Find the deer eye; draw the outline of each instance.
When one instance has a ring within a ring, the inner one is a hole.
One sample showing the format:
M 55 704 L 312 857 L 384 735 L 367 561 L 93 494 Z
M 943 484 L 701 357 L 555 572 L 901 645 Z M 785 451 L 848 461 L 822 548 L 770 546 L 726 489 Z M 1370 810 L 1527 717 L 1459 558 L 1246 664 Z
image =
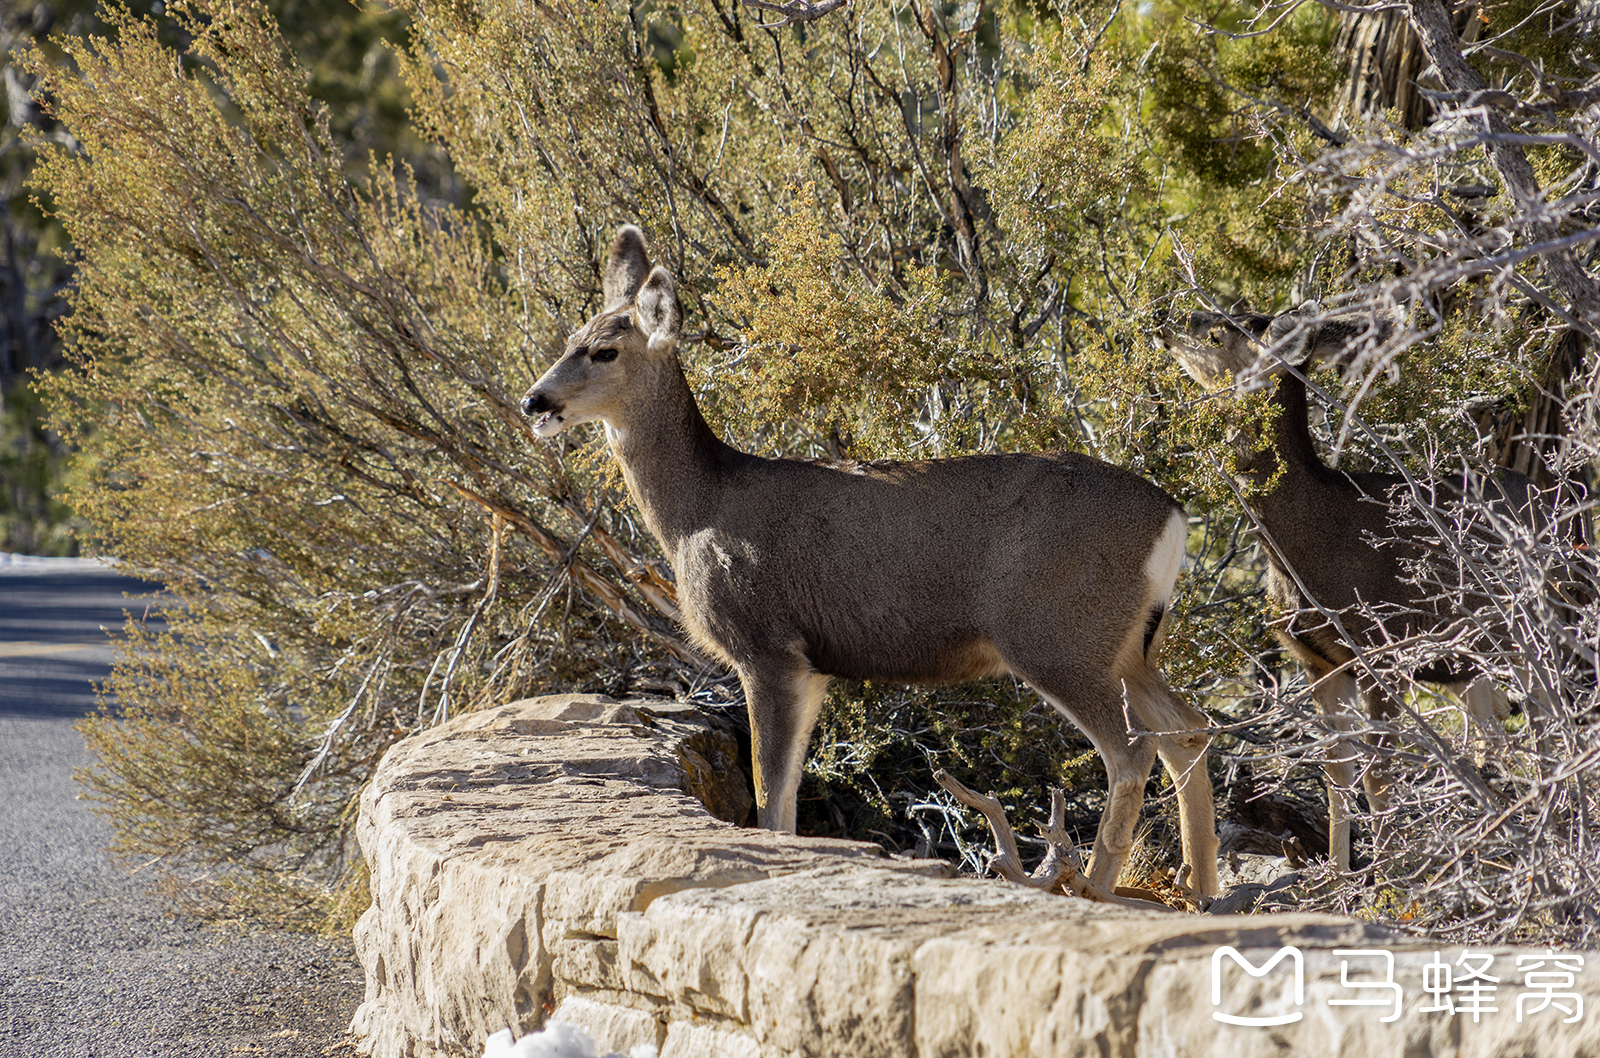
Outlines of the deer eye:
M 590 353 L 591 360 L 597 362 L 608 362 L 616 359 L 619 351 L 616 348 L 609 347 L 595 350 Z

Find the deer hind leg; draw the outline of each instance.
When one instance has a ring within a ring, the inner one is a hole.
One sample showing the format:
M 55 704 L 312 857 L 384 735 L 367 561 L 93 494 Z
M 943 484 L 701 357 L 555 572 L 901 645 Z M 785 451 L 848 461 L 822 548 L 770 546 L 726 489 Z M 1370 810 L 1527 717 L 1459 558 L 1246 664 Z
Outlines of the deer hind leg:
M 1381 846 L 1386 832 L 1386 814 L 1390 803 L 1389 790 L 1392 783 L 1392 774 L 1384 757 L 1374 752 L 1362 773 L 1361 780 L 1367 796 L 1369 809 L 1374 818 L 1374 841 Z M 1400 714 L 1388 693 L 1376 686 L 1362 690 L 1361 699 L 1368 717 L 1378 725 L 1384 725 Z M 1366 743 L 1376 749 L 1383 745 L 1387 736 L 1380 731 L 1369 731 L 1365 736 Z
M 1218 892 L 1217 857 L 1218 844 L 1212 786 L 1207 767 L 1211 722 L 1205 714 L 1178 701 L 1156 668 L 1137 662 L 1122 680 L 1122 697 L 1128 707 L 1119 721 L 1145 731 L 1162 733 L 1152 737 L 1156 751 L 1173 782 L 1177 796 L 1183 861 L 1190 869 L 1189 886 L 1204 895 L 1214 895 Z M 1146 755 L 1138 778 L 1141 793 L 1152 763 Z
M 1045 700 L 1085 731 L 1101 757 L 1107 773 L 1108 801 L 1098 827 L 1088 871 L 1090 881 L 1109 889 L 1113 887 L 1131 849 L 1145 786 L 1157 754 L 1157 744 L 1154 738 L 1130 736 L 1124 716 L 1121 689 L 1106 675 L 1053 673 L 1049 679 L 1039 679 L 1021 671 L 1017 673 L 1038 691 Z
M 1353 788 L 1356 775 L 1354 763 L 1357 753 L 1346 734 L 1330 746 L 1324 762 L 1330 813 L 1329 856 L 1340 871 L 1349 871 L 1351 862 L 1350 818 L 1353 808 Z M 1340 733 L 1348 733 L 1357 725 L 1360 697 L 1355 679 L 1347 670 L 1318 679 L 1318 673 L 1308 669 L 1308 677 L 1315 681 L 1312 692 L 1314 702 L 1329 727 Z
M 1164 603 L 1158 624 L 1136 660 L 1125 662 L 1124 686 L 1131 717 L 1144 730 L 1170 732 L 1157 737 L 1157 750 L 1177 793 L 1183 862 L 1190 870 L 1189 886 L 1204 895 L 1211 896 L 1218 893 L 1217 856 L 1218 842 L 1212 786 L 1207 766 L 1211 722 L 1205 714 L 1179 701 L 1156 668 L 1156 661 L 1171 612 Z
M 765 829 L 787 833 L 796 832 L 797 794 L 808 745 L 829 681 L 827 677 L 813 671 L 801 661 L 784 657 L 761 664 L 740 665 L 739 672 L 745 692 L 751 729 L 758 826 Z

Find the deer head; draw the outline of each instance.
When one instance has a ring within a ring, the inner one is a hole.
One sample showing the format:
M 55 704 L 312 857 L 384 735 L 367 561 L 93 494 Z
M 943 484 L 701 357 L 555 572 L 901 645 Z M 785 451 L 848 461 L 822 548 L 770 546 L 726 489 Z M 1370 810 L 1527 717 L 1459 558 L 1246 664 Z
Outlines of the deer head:
M 642 233 L 631 224 L 618 230 L 606 267 L 602 289 L 606 308 L 568 338 L 563 356 L 529 389 L 521 404 L 524 414 L 537 417 L 533 428 L 542 437 L 554 437 L 569 426 L 594 421 L 604 421 L 613 437 L 625 428 L 629 418 L 655 389 L 649 382 L 663 370 L 679 371 L 675 352 L 681 335 L 683 316 L 671 275 L 659 265 L 651 269 Z
M 1199 383 L 1211 390 L 1235 388 L 1242 393 L 1261 388 L 1290 366 L 1303 373 L 1318 363 L 1347 364 L 1362 347 L 1386 341 L 1396 326 L 1393 318 L 1385 314 L 1328 316 L 1316 302 L 1306 302 L 1295 310 L 1275 316 L 1252 313 L 1228 314 L 1200 311 L 1162 322 L 1155 339 Z

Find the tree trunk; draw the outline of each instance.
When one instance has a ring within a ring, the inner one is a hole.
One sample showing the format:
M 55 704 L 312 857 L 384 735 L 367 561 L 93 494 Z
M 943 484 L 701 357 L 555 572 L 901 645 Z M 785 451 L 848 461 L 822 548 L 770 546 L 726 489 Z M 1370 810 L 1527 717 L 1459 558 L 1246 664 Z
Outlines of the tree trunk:
M 1442 87 L 1433 77 L 1422 83 L 1417 80 L 1428 64 L 1417 34 L 1404 11 L 1391 9 L 1370 13 L 1342 12 L 1334 47 L 1335 58 L 1348 70 L 1345 82 L 1336 101 L 1332 127 L 1343 132 L 1366 117 L 1378 115 L 1391 108 L 1397 111 L 1401 126 L 1411 131 L 1422 129 L 1432 120 L 1434 108 L 1421 90 Z M 1478 40 L 1484 24 L 1476 3 L 1465 3 L 1452 13 L 1454 29 L 1464 44 Z

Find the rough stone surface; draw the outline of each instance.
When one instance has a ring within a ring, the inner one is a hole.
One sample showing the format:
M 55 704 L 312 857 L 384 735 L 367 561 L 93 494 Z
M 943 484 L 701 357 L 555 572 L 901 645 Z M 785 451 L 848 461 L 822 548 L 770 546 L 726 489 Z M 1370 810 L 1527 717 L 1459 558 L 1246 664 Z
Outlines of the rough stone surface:
M 386 755 L 362 800 L 358 835 L 372 872 L 373 905 L 357 925 L 355 939 L 368 987 L 351 1029 L 369 1052 L 388 1058 L 480 1054 L 485 1037 L 509 1025 L 521 1033 L 537 1028 L 566 997 L 588 987 L 626 1007 L 651 1004 L 629 1000 L 637 973 L 613 954 L 619 916 L 644 910 L 659 898 L 681 890 L 727 886 L 848 862 L 890 862 L 871 844 L 783 836 L 736 827 L 713 816 L 693 791 L 731 817 L 747 815 L 749 798 L 735 740 L 691 707 L 671 702 L 615 702 L 599 696 L 570 695 L 526 701 L 463 716 L 398 744 Z M 576 975 L 572 982 L 556 980 L 557 956 Z M 912 863 L 904 869 L 928 872 L 928 863 Z
M 608 1052 L 654 1043 L 663 1058 L 774 1058 L 778 1056 L 1227 1056 L 1593 1056 L 1600 1053 L 1600 957 L 1589 955 L 1545 1009 L 1530 970 L 1566 974 L 1573 955 L 1499 949 L 1488 973 L 1499 979 L 1477 1018 L 1422 1009 L 1441 1000 L 1423 990 L 1424 966 L 1441 958 L 1459 979 L 1461 949 L 1443 951 L 1345 919 L 1322 915 L 1194 916 L 1109 907 L 983 881 L 942 878 L 937 865 L 884 858 L 874 845 L 767 834 L 719 821 L 748 814 L 748 795 L 732 738 L 682 704 L 562 695 L 466 716 L 394 747 L 363 798 L 360 837 L 372 868 L 374 904 L 356 931 L 368 992 L 352 1029 L 368 1052 L 387 1058 L 477 1056 L 487 1035 L 509 1025 L 522 1035 L 554 1018 L 580 1025 Z M 1301 954 L 1303 1000 L 1295 1001 L 1293 956 L 1257 976 L 1217 953 L 1221 945 L 1234 946 L 1258 970 L 1291 944 Z M 1392 989 L 1356 986 L 1386 979 L 1382 952 L 1391 953 L 1401 1007 L 1387 1006 Z M 1222 1024 L 1217 1015 L 1294 1018 L 1274 1027 Z

